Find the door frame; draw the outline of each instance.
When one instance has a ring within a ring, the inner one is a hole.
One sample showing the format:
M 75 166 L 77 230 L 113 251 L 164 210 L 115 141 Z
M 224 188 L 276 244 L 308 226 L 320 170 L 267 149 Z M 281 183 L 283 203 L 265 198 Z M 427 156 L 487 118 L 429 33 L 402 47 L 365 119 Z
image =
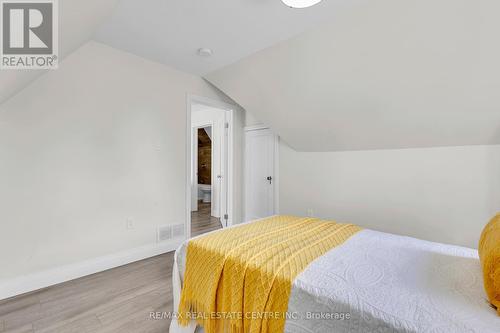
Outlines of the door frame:
M 273 169 L 274 177 L 274 189 L 273 193 L 274 207 L 273 211 L 274 215 L 278 215 L 280 210 L 279 207 L 279 179 L 280 181 L 279 172 L 279 153 L 280 137 L 274 133 L 268 126 L 262 125 L 254 125 L 250 126 L 243 127 L 244 133 L 244 137 L 246 141 L 248 132 L 262 130 L 269 130 L 273 133 L 274 139 L 274 171 Z M 244 146 L 245 147 L 243 167 L 244 187 L 243 196 L 244 218 L 244 222 L 249 222 L 246 206 L 247 208 L 247 200 L 246 196 L 248 185 L 249 180 L 247 176 L 247 161 L 246 142 Z
M 186 217 L 185 221 L 185 233 L 187 239 L 191 238 L 191 201 L 192 197 L 191 174 L 191 170 L 192 158 L 191 153 L 193 136 L 191 122 L 192 104 L 202 104 L 208 106 L 217 108 L 226 111 L 226 121 L 228 125 L 227 132 L 227 162 L 225 174 L 227 186 L 226 201 L 226 207 L 228 218 L 226 224 L 224 222 L 224 212 L 221 212 L 221 223 L 223 227 L 230 226 L 233 224 L 234 216 L 234 201 L 235 169 L 234 146 L 235 137 L 234 136 L 234 123 L 235 119 L 234 112 L 240 107 L 225 102 L 201 96 L 190 94 L 186 94 L 186 145 L 185 149 L 186 155 L 186 165 L 185 169 L 186 173 L 185 180 L 185 199 L 186 203 L 185 210 Z

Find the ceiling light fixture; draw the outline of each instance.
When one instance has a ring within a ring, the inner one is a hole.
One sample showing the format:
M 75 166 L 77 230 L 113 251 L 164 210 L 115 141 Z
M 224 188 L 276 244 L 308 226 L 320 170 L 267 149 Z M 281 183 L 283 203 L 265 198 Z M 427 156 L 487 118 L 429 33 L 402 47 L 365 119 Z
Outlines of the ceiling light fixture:
M 197 50 L 197 54 L 202 57 L 208 57 L 212 56 L 213 52 L 210 48 L 200 48 Z
M 305 8 L 310 7 L 317 4 L 323 0 L 281 0 L 283 3 L 289 7 L 294 8 Z

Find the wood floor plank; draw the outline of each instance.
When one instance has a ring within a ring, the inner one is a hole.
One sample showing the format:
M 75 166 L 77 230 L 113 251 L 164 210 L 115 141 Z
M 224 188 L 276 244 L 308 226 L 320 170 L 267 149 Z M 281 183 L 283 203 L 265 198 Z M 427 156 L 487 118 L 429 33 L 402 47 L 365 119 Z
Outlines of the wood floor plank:
M 9 311 L 4 315 L 0 317 L 3 322 L 5 332 L 15 332 L 19 331 L 22 332 L 29 331 L 30 327 L 32 330 L 32 322 L 40 318 L 40 303 L 38 302 L 33 303 L 33 304 L 19 308 L 14 311 Z
M 32 333 L 34 332 L 32 324 L 23 324 L 25 325 L 18 326 L 14 328 L 5 328 L 5 332 L 14 333 Z
M 170 320 L 151 320 L 150 311 L 172 311 L 172 297 L 171 276 L 173 261 L 173 252 L 169 253 L 89 276 L 0 302 L 0 333 L 84 333 L 107 332 L 111 333 L 128 332 L 168 332 Z
M 88 315 L 88 316 L 77 318 L 70 318 L 66 320 L 58 322 L 54 322 L 53 324 L 41 329 L 37 329 L 34 326 L 34 333 L 48 333 L 46 332 L 54 333 L 93 333 L 101 327 L 100 321 L 98 319 L 95 315 Z
M 0 301 L 0 333 L 168 333 L 170 321 L 168 316 L 155 319 L 150 316 L 151 312 L 169 313 L 173 311 L 172 278 L 173 252 L 151 258 L 95 274 L 6 300 Z M 199 203 L 199 211 L 192 213 L 192 235 L 194 236 L 221 228 L 220 220 L 210 216 L 210 204 Z
M 198 211 L 193 211 L 191 214 L 191 235 L 192 237 L 216 230 L 223 228 L 219 218 L 213 217 L 211 215 L 211 203 L 198 202 Z
M 22 311 L 30 308 L 39 304 L 39 298 L 32 293 L 23 295 L 13 298 L 1 301 L 0 302 L 0 321 L 2 321 L 2 318 L 10 314 L 10 313 L 14 313 Z

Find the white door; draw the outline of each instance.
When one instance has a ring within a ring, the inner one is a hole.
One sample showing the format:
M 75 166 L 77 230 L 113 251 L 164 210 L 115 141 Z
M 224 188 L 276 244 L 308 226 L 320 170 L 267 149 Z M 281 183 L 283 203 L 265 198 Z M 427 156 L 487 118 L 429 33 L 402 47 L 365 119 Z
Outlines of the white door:
M 245 132 L 245 217 L 246 221 L 262 218 L 276 214 L 275 207 L 275 186 L 276 182 L 275 167 L 275 153 L 277 138 L 269 129 L 260 129 Z
M 226 152 L 227 138 L 225 126 L 226 122 L 226 116 L 225 112 L 221 110 L 219 115 L 214 121 L 213 125 L 212 142 L 212 216 L 220 218 L 223 225 L 224 225 L 224 215 L 226 211 L 226 179 L 225 175 L 226 171 L 226 158 L 227 150 Z

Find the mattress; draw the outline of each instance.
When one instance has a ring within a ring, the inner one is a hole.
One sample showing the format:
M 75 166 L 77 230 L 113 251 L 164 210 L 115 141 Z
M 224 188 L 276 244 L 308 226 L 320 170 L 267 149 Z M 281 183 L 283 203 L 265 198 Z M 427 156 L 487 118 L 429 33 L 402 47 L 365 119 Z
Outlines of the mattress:
M 362 230 L 345 242 L 314 261 L 294 280 L 289 300 L 285 329 L 286 333 L 308 332 L 312 333 L 375 332 L 476 332 L 481 333 L 500 332 L 500 319 L 489 305 L 484 290 L 477 250 L 431 242 L 369 230 Z M 187 241 L 176 252 L 177 269 L 182 282 L 185 268 Z

